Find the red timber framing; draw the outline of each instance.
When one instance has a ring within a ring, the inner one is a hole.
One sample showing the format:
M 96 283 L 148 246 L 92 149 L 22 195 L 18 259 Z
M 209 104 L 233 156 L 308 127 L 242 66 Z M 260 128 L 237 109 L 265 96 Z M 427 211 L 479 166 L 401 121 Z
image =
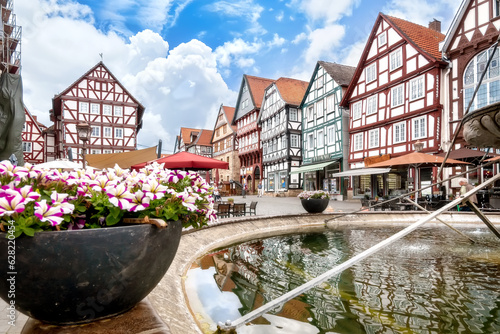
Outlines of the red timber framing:
M 37 164 L 45 162 L 45 141 L 42 134 L 45 129 L 45 126 L 37 122 L 37 117 L 31 114 L 25 106 L 25 122 L 22 134 L 23 152 L 23 156 L 25 163 Z
M 258 184 L 262 177 L 262 153 L 260 129 L 257 122 L 264 96 L 265 90 L 274 80 L 247 75 L 243 75 L 243 77 L 239 92 L 234 115 L 231 125 L 236 126 L 237 130 L 237 138 L 238 154 L 240 162 L 240 177 L 239 182 L 247 185 L 248 191 L 255 193 Z
M 142 119 L 145 109 L 121 84 L 101 61 L 60 94 L 53 98 L 53 108 L 51 112 L 51 119 L 54 123 L 55 145 L 55 152 L 56 158 L 63 158 L 68 156 L 68 151 L 72 150 L 73 161 L 81 161 L 81 151 L 84 144 L 77 138 L 76 125 L 80 122 L 84 121 L 90 124 L 92 128 L 92 136 L 86 147 L 88 154 L 102 154 L 126 152 L 137 149 L 137 135 L 142 125 Z
M 350 142 L 348 162 L 350 169 L 364 167 L 366 163 L 365 159 L 382 156 L 396 157 L 414 151 L 414 144 L 418 141 L 423 142 L 423 152 L 436 153 L 440 151 L 442 108 L 440 93 L 441 77 L 441 70 L 447 63 L 440 60 L 439 43 L 446 37 L 439 31 L 379 13 L 353 78 L 340 105 L 350 108 L 349 134 Z M 435 21 L 429 24 L 440 28 L 440 22 Z

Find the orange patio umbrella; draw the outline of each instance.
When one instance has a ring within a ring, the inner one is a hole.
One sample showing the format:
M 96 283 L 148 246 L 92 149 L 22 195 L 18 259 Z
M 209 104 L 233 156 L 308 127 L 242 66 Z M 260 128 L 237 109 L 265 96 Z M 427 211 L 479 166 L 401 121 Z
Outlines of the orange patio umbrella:
M 440 166 L 444 160 L 444 157 L 429 154 L 420 152 L 413 152 L 408 154 L 380 162 L 372 164 L 365 167 L 370 168 L 382 167 L 405 166 L 405 165 L 410 166 L 418 167 L 425 166 Z M 471 163 L 448 158 L 445 165 L 467 165 Z

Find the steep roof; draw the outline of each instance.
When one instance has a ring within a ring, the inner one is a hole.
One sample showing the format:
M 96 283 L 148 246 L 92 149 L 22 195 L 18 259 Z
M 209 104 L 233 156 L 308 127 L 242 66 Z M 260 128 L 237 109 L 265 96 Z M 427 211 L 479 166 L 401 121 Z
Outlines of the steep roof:
M 138 106 L 138 117 L 137 121 L 139 129 L 142 127 L 142 118 L 144 113 L 145 107 L 137 100 L 133 96 L 118 80 L 112 73 L 104 64 L 101 60 L 99 63 L 98 63 L 79 78 L 75 82 L 69 86 L 62 92 L 59 94 L 54 96 L 52 100 L 53 102 L 53 108 L 54 114 L 58 115 L 61 114 L 61 104 L 57 101 L 59 100 L 81 81 L 96 69 L 100 66 L 102 66 L 123 90 Z
M 187 145 L 191 143 L 191 134 L 194 132 L 198 132 L 202 131 L 200 129 L 188 128 L 181 127 L 180 132 L 181 141 L 185 144 L 183 145 Z
M 201 146 L 211 146 L 211 139 L 213 135 L 213 130 L 203 129 L 201 129 L 201 133 L 198 136 L 196 140 L 193 144 L 195 144 Z
M 235 125 L 231 125 L 231 122 L 234 117 L 235 111 L 236 110 L 234 107 L 230 107 L 222 105 L 223 112 L 225 113 L 228 123 L 234 131 L 237 131 L 237 127 Z
M 399 30 L 402 35 L 411 43 L 415 45 L 423 51 L 437 60 L 441 60 L 441 53 L 439 50 L 439 43 L 445 39 L 445 35 L 435 30 L 401 19 L 381 14 L 388 22 L 392 23 L 393 27 Z
M 249 88 L 250 93 L 252 97 L 255 107 L 260 108 L 263 100 L 265 89 L 275 80 L 258 77 L 247 75 L 243 75 L 246 77 Z
M 378 29 L 383 19 L 403 37 L 406 42 L 413 46 L 420 54 L 432 62 L 436 62 L 443 61 L 439 49 L 439 43 L 444 40 L 445 36 L 441 33 L 429 28 L 404 20 L 379 13 L 366 44 L 351 82 L 340 104 L 341 106 L 346 107 L 348 99 L 349 99 L 356 84 L 364 69 L 366 60 L 370 51 L 372 43 L 375 38 Z
M 303 98 L 309 84 L 309 82 L 304 81 L 290 78 L 286 78 L 280 77 L 275 83 L 279 92 L 285 103 L 292 105 L 299 106 Z
M 459 9 L 455 15 L 453 20 L 448 30 L 445 38 L 441 46 L 441 51 L 445 53 L 447 52 L 454 37 L 467 10 L 471 1 L 472 0 L 463 0 L 459 8 Z
M 318 64 L 326 70 L 326 71 L 339 85 L 347 87 L 350 83 L 356 69 L 356 67 L 350 66 L 334 63 L 323 61 L 318 61 Z

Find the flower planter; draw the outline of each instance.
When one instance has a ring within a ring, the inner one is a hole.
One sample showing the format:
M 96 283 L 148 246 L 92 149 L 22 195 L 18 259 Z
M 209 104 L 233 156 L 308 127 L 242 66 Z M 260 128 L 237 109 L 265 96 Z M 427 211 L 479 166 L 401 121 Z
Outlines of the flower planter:
M 5 238 L 5 234 L 0 234 L 0 297 L 8 303 L 15 302 L 15 309 L 35 319 L 52 324 L 63 325 L 85 323 L 113 316 L 128 311 L 149 294 L 165 274 L 175 255 L 181 237 L 182 225 L 180 221 L 169 221 L 167 227 L 161 229 L 149 224 L 131 225 L 108 228 L 36 233 L 34 237 L 23 236 L 12 241 Z M 15 268 L 9 268 L 8 248 L 15 241 Z M 9 296 L 9 290 L 14 292 L 15 296 Z
M 329 199 L 314 199 L 308 198 L 310 199 L 301 199 L 301 203 L 304 209 L 309 213 L 320 213 L 324 211 L 328 206 L 329 202 Z

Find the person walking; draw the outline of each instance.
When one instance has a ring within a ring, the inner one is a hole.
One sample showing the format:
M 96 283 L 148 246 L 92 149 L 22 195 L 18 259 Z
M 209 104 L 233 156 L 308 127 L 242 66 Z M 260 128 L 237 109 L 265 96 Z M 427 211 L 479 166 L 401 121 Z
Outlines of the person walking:
M 469 192 L 471 190 L 475 187 L 469 184 L 467 179 L 465 178 L 460 178 L 459 181 L 459 185 L 461 186 L 460 193 L 460 197 L 464 197 L 465 193 Z M 470 202 L 477 206 L 478 203 L 476 194 L 472 194 L 468 199 Z M 471 209 L 466 205 L 464 201 L 460 207 L 460 211 L 471 211 Z
M 263 193 L 263 191 L 262 182 L 260 181 L 258 185 L 258 197 L 262 197 Z
M 242 188 L 242 197 L 245 198 L 246 198 L 247 186 L 246 182 Z

